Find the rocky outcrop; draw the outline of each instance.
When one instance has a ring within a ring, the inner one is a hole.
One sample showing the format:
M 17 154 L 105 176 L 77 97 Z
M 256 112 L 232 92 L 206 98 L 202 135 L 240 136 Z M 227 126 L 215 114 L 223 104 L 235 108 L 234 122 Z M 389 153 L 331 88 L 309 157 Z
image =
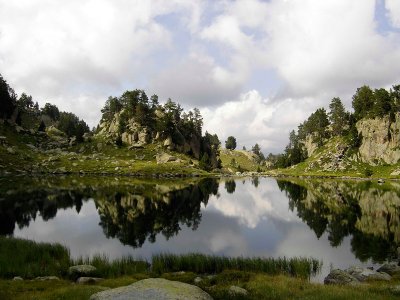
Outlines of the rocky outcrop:
M 175 281 L 171 281 L 160 278 L 151 278 L 139 281 L 128 286 L 112 289 L 97 293 L 91 296 L 89 300 L 106 300 L 111 299 L 115 300 L 142 299 L 185 299 L 208 300 L 212 299 L 212 297 L 201 289 L 199 287 Z
M 191 138 L 185 138 L 177 129 L 174 134 L 174 137 L 160 133 L 149 127 L 142 126 L 132 118 L 128 120 L 125 128 L 120 130 L 120 120 L 122 112 L 115 114 L 113 119 L 109 121 L 102 121 L 99 126 L 98 136 L 114 141 L 121 133 L 122 142 L 132 149 L 136 148 L 140 148 L 148 144 L 156 142 L 161 142 L 162 147 L 170 151 L 175 151 L 191 155 L 196 159 L 200 159 L 201 143 L 200 137 L 194 134 L 189 137 Z M 215 166 L 217 163 L 217 158 L 210 157 L 210 159 L 215 161 Z M 162 116 L 162 112 L 158 111 L 158 114 Z M 180 142 L 174 142 L 174 139 Z
M 400 158 L 400 114 L 396 114 L 394 122 L 390 120 L 389 115 L 382 118 L 366 119 L 361 120 L 356 124 L 357 130 L 362 136 L 362 143 L 359 149 L 360 159 L 364 162 L 371 164 L 377 164 L 381 163 L 394 164 L 398 162 Z
M 303 145 L 307 153 L 308 158 L 309 157 L 314 154 L 314 153 L 318 148 L 318 144 L 314 142 L 314 136 L 312 135 L 307 135 L 304 141 L 303 140 Z

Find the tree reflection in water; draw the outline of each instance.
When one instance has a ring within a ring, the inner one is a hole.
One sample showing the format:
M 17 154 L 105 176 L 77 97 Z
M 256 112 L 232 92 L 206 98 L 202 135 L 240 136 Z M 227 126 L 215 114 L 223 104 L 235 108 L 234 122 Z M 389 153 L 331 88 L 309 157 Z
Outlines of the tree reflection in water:
M 333 247 L 339 246 L 345 236 L 352 236 L 351 243 L 352 251 L 362 262 L 371 258 L 375 261 L 382 261 L 395 254 L 400 242 L 400 186 L 396 183 L 388 183 L 381 185 L 368 181 L 309 180 L 276 180 L 280 190 L 285 192 L 289 200 L 289 206 L 292 211 L 296 210 L 298 215 L 315 233 L 319 239 L 326 232 L 330 243 Z
M 32 181 L 27 189 L 24 183 L 13 185 L 13 189 L 7 189 L 5 184 L 0 192 L 0 235 L 13 235 L 16 223 L 19 228 L 27 227 L 39 214 L 45 222 L 55 217 L 59 209 L 75 208 L 78 214 L 84 202 L 93 197 L 100 219 L 100 223 L 106 236 L 119 239 L 122 243 L 135 247 L 139 247 L 147 240 L 154 242 L 157 234 L 162 233 L 167 239 L 181 231 L 181 225 L 185 225 L 195 230 L 201 221 L 201 204 L 206 205 L 211 194 L 218 195 L 218 182 L 214 179 L 203 179 L 195 182 L 175 181 L 164 181 L 160 184 L 154 181 L 135 181 L 122 184 L 117 183 L 111 179 L 107 180 L 103 178 L 100 183 L 81 183 L 77 185 L 70 182 L 59 183 L 50 178 L 37 183 L 36 188 Z

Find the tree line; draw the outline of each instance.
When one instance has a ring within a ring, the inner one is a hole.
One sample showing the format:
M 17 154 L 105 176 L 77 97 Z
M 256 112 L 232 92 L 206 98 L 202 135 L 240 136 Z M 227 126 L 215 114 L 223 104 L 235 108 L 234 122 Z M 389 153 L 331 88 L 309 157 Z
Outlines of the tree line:
M 395 114 L 400 112 L 400 85 L 394 85 L 389 91 L 383 88 L 376 89 L 372 90 L 369 86 L 365 85 L 357 89 L 356 93 L 352 96 L 352 105 L 354 112 L 347 112 L 340 98 L 336 97 L 332 99 L 329 105 L 329 112 L 323 108 L 319 108 L 308 117 L 309 118 L 299 125 L 297 130 L 292 130 L 289 135 L 289 142 L 282 154 L 275 155 L 271 153 L 267 156 L 267 160 L 276 168 L 285 168 L 299 163 L 307 159 L 307 153 L 304 144 L 307 138 L 311 138 L 312 142 L 321 147 L 330 137 L 341 136 L 346 138 L 351 148 L 356 149 L 361 145 L 362 137 L 357 131 L 356 124 L 359 120 L 364 119 L 380 118 L 388 116 L 391 122 L 395 122 Z
M 27 128 L 36 129 L 39 131 L 45 131 L 45 128 L 52 125 L 54 126 L 63 132 L 69 137 L 76 137 L 77 142 L 82 142 L 84 133 L 89 132 L 89 128 L 85 121 L 78 118 L 75 114 L 68 112 L 60 111 L 57 106 L 49 103 L 45 103 L 44 107 L 40 108 L 38 102 L 33 100 L 32 96 L 22 93 L 19 97 L 0 74 L 0 119 L 11 119 L 18 125 Z

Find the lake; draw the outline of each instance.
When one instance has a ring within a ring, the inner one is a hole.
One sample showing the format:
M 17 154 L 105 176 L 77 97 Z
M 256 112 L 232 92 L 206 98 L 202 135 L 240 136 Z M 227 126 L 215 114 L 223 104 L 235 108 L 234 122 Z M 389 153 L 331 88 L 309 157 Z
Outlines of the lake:
M 113 258 L 129 255 L 139 258 L 149 259 L 152 254 L 165 252 L 178 254 L 192 252 L 230 256 L 292 257 L 297 256 L 312 257 L 324 261 L 322 272 L 312 280 L 321 282 L 331 268 L 346 268 L 353 264 L 370 266 L 394 256 L 400 240 L 400 182 L 387 182 L 381 185 L 376 182 L 322 179 L 275 178 L 201 179 L 189 179 L 151 180 L 121 177 L 66 177 L 34 178 L 20 177 L 0 177 L 0 234 L 30 239 L 37 241 L 62 243 L 69 248 L 73 257 L 86 256 L 101 253 Z

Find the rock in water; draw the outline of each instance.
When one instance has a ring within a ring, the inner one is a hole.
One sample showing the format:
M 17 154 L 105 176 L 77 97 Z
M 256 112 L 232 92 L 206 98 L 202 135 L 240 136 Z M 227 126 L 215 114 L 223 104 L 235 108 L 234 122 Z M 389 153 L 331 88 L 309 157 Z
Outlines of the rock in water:
M 358 280 L 361 281 L 372 280 L 389 281 L 391 280 L 391 276 L 389 274 L 375 271 L 370 269 L 354 266 L 352 266 L 346 270 L 347 273 L 353 276 Z
M 136 282 L 131 285 L 101 292 L 95 294 L 90 297 L 90 300 L 118 300 L 141 299 L 145 300 L 148 299 L 166 300 L 179 299 L 185 299 L 208 300 L 213 298 L 211 296 L 196 286 L 191 285 L 175 281 L 171 281 L 160 278 L 151 278 Z
M 355 277 L 342 270 L 338 269 L 334 269 L 336 270 L 332 270 L 324 280 L 324 284 L 330 284 L 349 285 L 355 285 L 360 283 Z

